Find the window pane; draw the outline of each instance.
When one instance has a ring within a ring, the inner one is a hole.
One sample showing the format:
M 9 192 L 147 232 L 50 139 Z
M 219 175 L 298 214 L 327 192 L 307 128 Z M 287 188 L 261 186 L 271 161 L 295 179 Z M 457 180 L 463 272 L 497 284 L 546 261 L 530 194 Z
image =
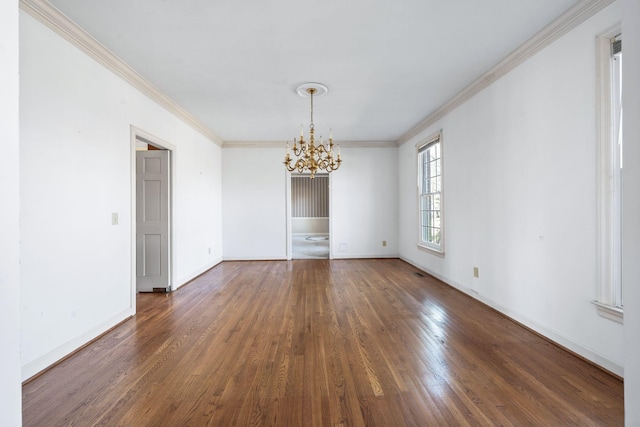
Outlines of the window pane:
M 433 243 L 440 244 L 440 240 L 441 230 L 438 228 L 435 232 L 434 237 L 432 241 Z
M 420 209 L 423 211 L 428 209 L 428 196 L 424 195 L 420 197 L 421 203 Z
M 430 179 L 429 188 L 430 191 L 429 192 L 431 193 L 439 191 L 438 186 L 438 178 L 436 177 L 434 177 Z
M 437 211 L 438 211 L 438 215 L 441 208 L 440 204 L 441 198 L 439 193 L 432 195 L 433 199 L 433 201 L 432 208 Z

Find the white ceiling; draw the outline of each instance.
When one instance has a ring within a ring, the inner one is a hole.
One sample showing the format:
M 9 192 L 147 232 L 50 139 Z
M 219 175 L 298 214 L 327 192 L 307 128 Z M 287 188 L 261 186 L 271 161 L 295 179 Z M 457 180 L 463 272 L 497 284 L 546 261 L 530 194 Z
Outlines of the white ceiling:
M 315 121 L 317 133 L 327 135 L 331 126 L 336 141 L 395 141 L 579 0 L 180 0 L 49 0 L 53 5 L 203 123 L 223 141 L 286 141 L 296 136 L 302 123 L 307 127 L 309 122 L 309 100 L 296 94 L 295 87 L 306 82 L 320 82 L 329 87 L 329 93 L 315 101 Z

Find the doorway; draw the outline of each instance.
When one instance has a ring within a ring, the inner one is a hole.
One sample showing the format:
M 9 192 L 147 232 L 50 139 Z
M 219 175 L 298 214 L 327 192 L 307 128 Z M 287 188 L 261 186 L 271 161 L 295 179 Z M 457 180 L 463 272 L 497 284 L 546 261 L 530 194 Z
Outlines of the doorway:
M 172 267 L 171 212 L 171 194 L 173 161 L 172 156 L 172 146 L 168 144 L 149 136 L 143 136 L 141 130 L 134 133 L 134 174 L 135 178 L 133 203 L 135 204 L 135 211 L 133 239 L 134 253 L 134 280 L 136 292 L 170 292 L 172 287 Z
M 292 259 L 330 259 L 330 215 L 329 202 L 330 198 L 329 175 L 316 175 L 314 179 L 310 179 L 308 175 L 294 175 L 291 178 L 291 237 Z

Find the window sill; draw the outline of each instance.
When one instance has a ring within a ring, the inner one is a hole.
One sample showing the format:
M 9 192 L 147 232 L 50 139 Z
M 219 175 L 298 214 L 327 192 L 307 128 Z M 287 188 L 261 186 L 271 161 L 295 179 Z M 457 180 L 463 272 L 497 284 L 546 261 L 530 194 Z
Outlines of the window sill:
M 617 322 L 623 325 L 623 309 L 596 301 L 591 301 L 596 307 L 599 315 L 606 318 Z
M 432 254 L 437 256 L 444 257 L 444 251 L 440 250 L 427 246 L 419 244 L 417 244 L 418 249 Z

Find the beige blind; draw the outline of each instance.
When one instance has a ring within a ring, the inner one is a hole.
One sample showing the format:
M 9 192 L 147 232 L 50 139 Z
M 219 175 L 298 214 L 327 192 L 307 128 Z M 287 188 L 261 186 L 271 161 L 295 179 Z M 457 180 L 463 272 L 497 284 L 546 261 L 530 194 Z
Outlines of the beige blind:
M 301 218 L 308 218 L 329 217 L 328 176 L 316 176 L 313 180 L 306 176 L 294 176 L 292 179 L 292 217 Z

